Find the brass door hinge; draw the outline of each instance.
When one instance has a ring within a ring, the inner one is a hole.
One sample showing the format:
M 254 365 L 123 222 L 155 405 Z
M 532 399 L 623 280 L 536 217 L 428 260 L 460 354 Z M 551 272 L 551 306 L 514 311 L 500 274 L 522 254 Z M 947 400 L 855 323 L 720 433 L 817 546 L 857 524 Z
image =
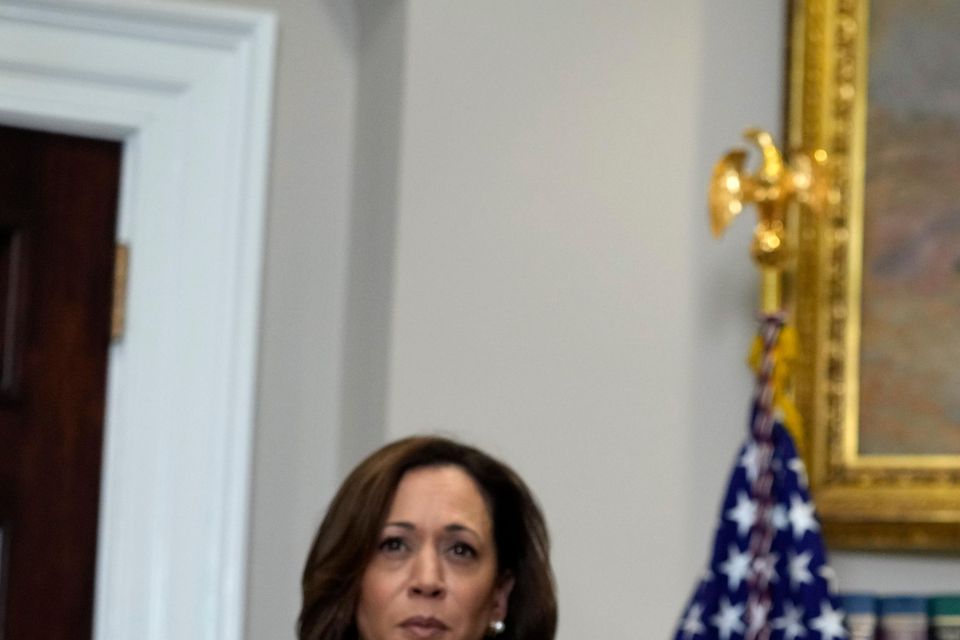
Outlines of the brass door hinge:
M 128 245 L 119 242 L 115 248 L 112 308 L 111 313 L 111 341 L 119 341 L 123 337 L 125 326 L 125 317 L 127 297 L 127 287 L 129 256 L 130 250 Z

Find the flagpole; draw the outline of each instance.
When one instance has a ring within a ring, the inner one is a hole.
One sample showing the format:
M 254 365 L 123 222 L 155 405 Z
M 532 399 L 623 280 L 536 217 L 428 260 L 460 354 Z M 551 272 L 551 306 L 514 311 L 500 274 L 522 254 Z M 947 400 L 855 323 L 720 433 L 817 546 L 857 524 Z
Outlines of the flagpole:
M 745 605 L 745 640 L 768 640 L 772 631 L 770 620 L 773 604 L 770 580 L 776 560 L 771 548 L 777 530 L 772 521 L 775 502 L 772 491 L 774 478 L 771 462 L 774 454 L 773 430 L 775 421 L 774 400 L 775 396 L 774 373 L 778 357 L 777 345 L 785 322 L 782 294 L 782 275 L 789 257 L 785 231 L 788 208 L 798 195 L 810 186 L 813 178 L 805 170 L 812 164 L 801 162 L 800 169 L 786 165 L 769 132 L 752 127 L 744 132 L 744 137 L 754 143 L 762 155 L 761 167 L 752 175 L 745 171 L 747 153 L 741 148 L 727 153 L 715 167 L 709 195 L 712 230 L 718 237 L 747 204 L 754 204 L 758 215 L 750 250 L 751 255 L 761 274 L 760 307 L 760 353 L 756 365 L 755 405 L 750 430 L 756 458 L 755 477 L 749 489 L 756 515 L 748 540 L 748 551 L 754 560 L 746 578 L 749 588 Z
M 805 637 L 835 640 L 848 638 L 823 544 L 798 447 L 802 439 L 800 420 L 790 397 L 789 366 L 797 354 L 797 334 L 786 324 L 782 280 L 789 261 L 785 218 L 798 202 L 818 212 L 833 200 L 824 151 L 794 154 L 788 166 L 767 132 L 752 128 L 744 134 L 762 153 L 761 167 L 753 174 L 746 171 L 747 150 L 738 148 L 727 153 L 714 168 L 709 195 L 711 228 L 718 237 L 746 205 L 755 205 L 758 215 L 750 252 L 761 273 L 760 328 L 749 359 L 756 374 L 748 437 L 740 450 L 724 496 L 709 563 L 679 621 L 674 640 L 769 640 L 775 633 L 792 640 Z
M 772 547 L 778 529 L 773 520 L 776 500 L 772 490 L 775 481 L 772 461 L 775 454 L 774 426 L 778 419 L 775 409 L 778 398 L 783 403 L 787 389 L 778 388 L 775 368 L 783 367 L 784 351 L 779 345 L 786 318 L 783 308 L 782 277 L 790 257 L 786 239 L 786 217 L 793 203 L 799 201 L 809 203 L 823 197 L 825 153 L 795 154 L 792 166 L 786 164 L 768 132 L 755 128 L 744 131 L 744 136 L 758 148 L 762 157 L 760 168 L 752 174 L 745 172 L 747 153 L 742 149 L 731 150 L 715 166 L 709 194 L 711 225 L 715 236 L 719 237 L 746 205 L 753 204 L 757 211 L 757 221 L 750 249 L 751 255 L 761 274 L 759 352 L 755 361 L 756 381 L 753 416 L 750 427 L 751 446 L 755 454 L 754 478 L 749 488 L 756 515 L 747 540 L 747 549 L 753 561 L 745 578 L 749 585 L 744 614 L 746 640 L 769 640 L 772 632 L 773 596 L 771 581 L 778 559 Z
M 760 309 L 762 314 L 770 314 L 778 312 L 782 309 L 782 293 L 781 289 L 782 273 L 782 269 L 770 268 L 761 268 L 761 292 Z

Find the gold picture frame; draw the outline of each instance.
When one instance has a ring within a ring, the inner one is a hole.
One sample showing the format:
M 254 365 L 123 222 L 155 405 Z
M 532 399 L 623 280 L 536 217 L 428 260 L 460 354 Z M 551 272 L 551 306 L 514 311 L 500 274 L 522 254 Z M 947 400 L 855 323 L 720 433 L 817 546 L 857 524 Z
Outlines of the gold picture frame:
M 824 213 L 799 210 L 792 218 L 789 237 L 796 259 L 784 279 L 785 300 L 797 327 L 802 351 L 795 374 L 795 398 L 805 423 L 802 447 L 825 535 L 832 548 L 960 551 L 960 455 L 888 451 L 866 455 L 860 449 L 860 396 L 864 215 L 868 96 L 869 0 L 793 0 L 790 5 L 790 37 L 787 147 L 791 149 L 824 149 L 829 153 L 835 197 Z

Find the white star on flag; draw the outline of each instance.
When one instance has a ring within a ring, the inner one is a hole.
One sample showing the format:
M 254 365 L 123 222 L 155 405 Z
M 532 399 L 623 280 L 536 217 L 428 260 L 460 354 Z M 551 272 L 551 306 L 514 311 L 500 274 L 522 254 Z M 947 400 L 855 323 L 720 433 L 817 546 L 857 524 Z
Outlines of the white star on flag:
M 794 493 L 791 497 L 791 504 L 788 516 L 792 526 L 795 539 L 801 540 L 807 531 L 819 531 L 819 525 L 816 520 L 814 507 L 812 503 L 803 500 L 801 496 Z
M 817 573 L 824 579 L 827 584 L 829 593 L 833 594 L 839 591 L 838 579 L 835 571 L 828 565 L 822 565 Z
M 789 561 L 789 569 L 791 584 L 794 589 L 798 588 L 802 584 L 812 583 L 813 577 L 809 569 L 809 564 L 812 558 L 812 554 L 807 550 L 802 553 L 797 555 L 791 554 Z
M 723 574 L 727 576 L 728 586 L 731 591 L 736 591 L 740 584 L 748 575 L 752 555 L 748 552 L 740 552 L 737 546 L 734 544 L 728 547 L 728 554 L 727 558 L 719 567 Z
M 821 611 L 819 616 L 811 620 L 811 628 L 817 631 L 821 634 L 823 640 L 830 640 L 846 638 L 847 633 L 843 626 L 843 620 L 844 614 L 842 610 L 837 610 L 833 609 L 829 601 L 825 600 L 821 602 Z
M 756 519 L 756 512 L 757 508 L 755 502 L 749 499 L 746 493 L 741 491 L 737 496 L 737 502 L 734 508 L 727 511 L 725 515 L 728 519 L 737 523 L 738 535 L 742 537 L 748 534 Z
M 732 606 L 728 598 L 722 598 L 720 605 L 720 610 L 711 618 L 710 622 L 717 628 L 719 636 L 722 640 L 729 640 L 733 633 L 742 633 L 744 629 L 742 618 L 744 611 L 744 605 L 740 604 Z
M 698 603 L 694 603 L 690 608 L 682 623 L 682 630 L 686 639 L 694 638 L 705 631 L 705 627 L 702 623 L 701 619 L 703 611 L 702 606 Z
M 798 457 L 793 457 L 788 463 L 788 468 L 796 474 L 798 480 L 798 484 L 804 489 L 808 489 L 808 479 L 805 466 L 802 460 Z
M 794 640 L 806 637 L 806 629 L 802 622 L 802 610 L 791 602 L 787 601 L 784 605 L 784 611 L 783 616 L 774 620 L 772 625 L 776 629 L 782 629 L 784 632 L 783 640 Z
M 785 507 L 781 504 L 777 504 L 772 510 L 771 517 L 771 523 L 776 530 L 781 531 L 787 528 L 790 524 Z

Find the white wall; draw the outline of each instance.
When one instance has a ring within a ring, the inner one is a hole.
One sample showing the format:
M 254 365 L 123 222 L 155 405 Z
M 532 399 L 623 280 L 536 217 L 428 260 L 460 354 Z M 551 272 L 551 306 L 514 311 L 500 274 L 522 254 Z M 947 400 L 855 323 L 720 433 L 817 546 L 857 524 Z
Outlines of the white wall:
M 560 638 L 666 637 L 702 568 L 724 477 L 744 427 L 750 380 L 743 363 L 752 327 L 755 286 L 742 232 L 722 243 L 709 242 L 704 195 L 710 164 L 750 124 L 778 125 L 783 15 L 778 3 L 709 2 L 502 2 L 409 4 L 388 408 L 389 436 L 436 429 L 452 432 L 506 457 L 528 478 L 543 502 L 553 534 L 561 613 Z
M 347 246 L 352 180 L 353 128 L 357 79 L 355 55 L 357 25 L 351 1 L 298 2 L 261 0 L 248 3 L 275 8 L 280 18 L 278 74 L 265 279 L 260 373 L 261 377 L 255 460 L 249 594 L 250 600 L 247 637 L 253 640 L 294 637 L 293 628 L 300 604 L 300 574 L 313 533 L 338 479 L 339 436 Z
M 249 639 L 293 637 L 302 561 L 323 509 L 347 467 L 386 438 L 441 429 L 485 446 L 514 464 L 538 492 L 552 528 L 561 600 L 561 638 L 666 638 L 706 558 L 721 491 L 746 424 L 750 377 L 743 362 L 752 332 L 757 282 L 746 255 L 750 223 L 742 219 L 721 243 L 708 237 L 704 192 L 712 162 L 752 123 L 779 129 L 784 20 L 782 2 L 726 0 L 404 2 L 400 0 L 234 0 L 230 3 L 273 8 L 281 21 L 267 251 L 250 572 Z M 956 589 L 957 561 L 838 554 L 833 557 L 845 588 Z
M 406 3 L 393 0 L 364 0 L 357 5 L 359 34 L 356 56 L 359 83 L 356 104 L 353 195 L 351 213 L 346 314 L 343 362 L 343 398 L 340 470 L 344 475 L 360 459 L 385 441 L 387 372 L 389 355 L 395 237 L 400 168 L 401 121 L 404 72 L 404 50 L 406 30 Z
M 745 220 L 720 244 L 708 237 L 704 193 L 712 164 L 749 124 L 780 129 L 785 37 L 784 6 L 764 1 L 628 2 L 501 0 L 481 3 L 408 3 L 401 141 L 387 408 L 387 435 L 440 430 L 477 442 L 512 462 L 534 486 L 544 505 L 553 531 L 561 611 L 560 638 L 667 637 L 705 562 L 722 490 L 736 449 L 745 434 L 751 378 L 743 361 L 752 335 L 758 283 L 747 256 L 750 222 Z M 835 561 L 844 589 L 918 590 L 957 589 L 958 561 L 837 554 Z

